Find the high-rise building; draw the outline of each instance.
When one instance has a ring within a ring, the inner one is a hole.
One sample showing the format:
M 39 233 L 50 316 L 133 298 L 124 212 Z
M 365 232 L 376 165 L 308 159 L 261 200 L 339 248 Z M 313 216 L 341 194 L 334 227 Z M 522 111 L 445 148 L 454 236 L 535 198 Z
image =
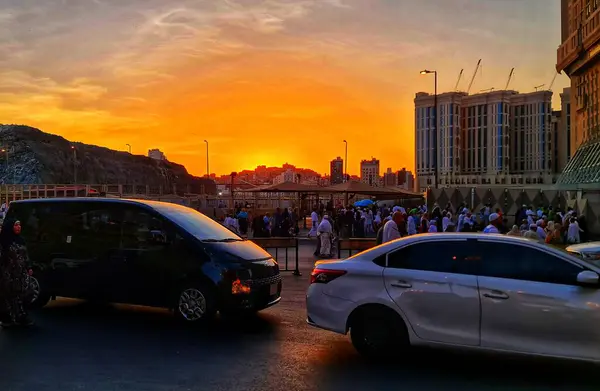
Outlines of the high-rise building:
M 561 111 L 557 138 L 558 156 L 558 172 L 562 172 L 571 158 L 572 154 L 571 149 L 571 145 L 573 142 L 572 137 L 573 135 L 571 131 L 571 88 L 564 88 L 562 93 L 560 94 L 561 102 Z
M 339 184 L 344 182 L 344 163 L 342 158 L 338 157 L 330 162 L 330 179 L 331 185 Z
M 384 187 L 394 187 L 398 185 L 398 176 L 397 174 L 393 172 L 391 168 L 387 168 L 387 170 L 384 174 L 383 179 L 383 183 Z
M 414 188 L 414 176 L 411 171 L 407 171 L 406 168 L 402 168 L 401 170 L 397 171 L 396 175 L 397 177 L 397 186 L 401 187 L 404 189 L 411 190 L 411 192 Z
M 561 0 L 561 29 L 562 43 L 557 51 L 557 60 L 556 69 L 560 72 L 564 71 L 570 78 L 571 82 L 570 100 L 571 104 L 569 123 L 570 129 L 570 153 L 572 157 L 565 167 L 563 173 L 558 182 L 565 185 L 600 182 L 600 110 L 599 103 L 600 87 L 598 77 L 600 73 L 600 1 L 594 0 Z
M 552 91 L 538 91 L 529 93 L 514 95 L 511 101 L 511 116 L 510 147 L 512 152 L 510 159 L 510 170 L 512 174 L 525 175 L 526 180 L 537 177 L 540 183 L 540 178 L 551 176 L 556 172 L 554 168 L 556 144 L 553 140 L 551 121 L 552 113 L 551 105 Z M 543 178 L 541 183 L 548 183 Z
M 561 162 L 560 156 L 562 147 L 559 143 L 559 138 L 563 129 L 564 125 L 564 119 L 562 116 L 562 111 L 555 110 L 557 111 L 552 111 L 551 121 L 552 133 L 552 143 L 558 146 L 553 150 L 554 155 L 552 161 L 553 166 L 552 168 L 554 172 L 561 172 L 562 169 L 560 168 Z
M 433 185 L 434 179 L 436 162 L 439 162 L 438 180 L 441 175 L 450 175 L 460 172 L 460 162 L 461 148 L 459 131 L 460 127 L 459 118 L 462 99 L 468 94 L 460 92 L 443 93 L 438 95 L 438 104 L 439 114 L 437 132 L 435 126 L 434 95 L 420 92 L 415 97 L 415 114 L 416 172 L 419 177 L 425 178 L 427 185 Z M 439 145 L 435 154 L 436 135 L 439 135 Z
M 373 158 L 370 160 L 362 160 L 360 164 L 361 170 L 361 182 L 368 184 L 372 186 L 379 186 L 380 178 L 379 174 L 380 170 L 380 163 L 378 159 Z
M 552 91 L 540 91 L 521 94 L 516 91 L 504 90 L 470 95 L 457 92 L 438 94 L 438 124 L 436 132 L 435 115 L 433 108 L 434 96 L 426 93 L 417 93 L 415 99 L 415 116 L 416 170 L 418 189 L 435 186 L 435 166 L 438 161 L 438 186 L 463 185 L 496 185 L 545 183 L 551 184 L 554 179 L 553 173 L 554 151 L 556 144 L 552 139 L 551 112 Z M 438 142 L 437 154 L 433 153 L 437 134 Z
M 518 94 L 514 91 L 494 91 L 496 92 L 483 93 L 465 96 L 462 100 L 461 117 L 461 126 L 462 158 L 460 168 L 460 172 L 472 175 L 476 178 L 481 175 L 484 179 L 483 183 L 487 183 L 487 177 L 508 174 L 509 166 L 509 147 L 508 143 L 509 127 L 509 109 L 511 97 Z M 447 184 L 446 180 L 442 184 Z

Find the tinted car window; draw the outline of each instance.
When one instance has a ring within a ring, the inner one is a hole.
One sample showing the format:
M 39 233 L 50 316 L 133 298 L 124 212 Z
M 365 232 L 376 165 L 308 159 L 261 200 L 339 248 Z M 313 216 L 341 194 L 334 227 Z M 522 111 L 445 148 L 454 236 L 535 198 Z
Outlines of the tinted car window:
M 173 204 L 151 203 L 151 206 L 156 210 L 197 238 L 201 240 L 224 240 L 229 239 L 242 240 L 240 237 L 225 227 L 195 210 L 187 207 Z
M 442 272 L 468 274 L 475 274 L 477 262 L 481 260 L 481 255 L 477 253 L 477 247 L 473 247 L 469 241 L 439 241 L 414 244 L 389 254 L 388 259 L 388 267 L 417 270 Z
M 153 212 L 134 206 L 123 206 L 123 248 L 145 249 L 149 249 L 157 247 L 162 248 L 165 243 L 174 241 L 175 233 L 170 224 Z
M 576 285 L 576 279 L 578 274 L 585 269 L 577 265 L 573 264 L 546 252 L 528 247 L 510 244 L 510 245 L 498 243 L 479 243 L 485 250 L 485 254 L 481 266 L 480 275 L 484 276 L 531 281 L 569 285 Z

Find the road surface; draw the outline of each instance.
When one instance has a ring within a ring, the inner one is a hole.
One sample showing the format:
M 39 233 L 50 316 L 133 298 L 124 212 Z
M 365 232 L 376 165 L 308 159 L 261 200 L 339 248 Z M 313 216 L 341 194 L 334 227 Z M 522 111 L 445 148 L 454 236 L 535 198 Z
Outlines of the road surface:
M 544 361 L 449 351 L 421 349 L 413 353 L 401 363 L 378 365 L 366 363 L 357 354 L 346 337 L 308 327 L 305 323 L 304 293 L 308 282 L 309 255 L 312 248 L 302 247 L 304 276 L 296 278 L 289 273 L 284 278 L 284 298 L 280 304 L 259 314 L 256 318 L 241 323 L 218 319 L 212 326 L 192 329 L 173 322 L 171 314 L 166 310 L 120 305 L 95 306 L 80 301 L 61 299 L 33 314 L 37 324 L 30 330 L 0 330 L 0 391 L 67 391 L 71 390 L 114 391 L 254 390 L 258 391 L 393 390 L 598 390 L 600 382 L 600 367 L 549 360 Z

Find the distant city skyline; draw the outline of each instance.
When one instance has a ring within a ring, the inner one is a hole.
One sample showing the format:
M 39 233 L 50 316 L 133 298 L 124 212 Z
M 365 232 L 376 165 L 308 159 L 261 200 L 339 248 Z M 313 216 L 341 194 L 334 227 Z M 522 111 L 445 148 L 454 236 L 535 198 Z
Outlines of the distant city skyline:
M 74 141 L 100 145 L 109 148 L 141 154 L 157 147 L 171 160 L 185 165 L 191 173 L 200 177 L 206 173 L 205 139 L 210 142 L 210 170 L 222 175 L 260 164 L 280 165 L 287 160 L 327 173 L 331 158 L 344 155 L 344 138 L 348 141 L 348 172 L 358 173 L 360 160 L 375 154 L 383 167 L 406 167 L 414 171 L 414 116 L 412 100 L 416 91 L 433 92 L 433 77 L 418 75 L 423 68 L 438 70 L 440 91 L 453 91 L 461 68 L 465 72 L 458 89 L 466 89 L 478 58 L 484 66 L 474 81 L 473 92 L 494 87 L 501 90 L 512 67 L 517 68 L 510 88 L 527 93 L 538 85 L 551 83 L 560 37 L 560 0 L 497 1 L 493 0 L 275 0 L 263 1 L 217 0 L 39 1 L 3 0 L 0 15 L 0 122 L 30 125 Z M 559 92 L 569 81 L 560 75 L 554 87 Z

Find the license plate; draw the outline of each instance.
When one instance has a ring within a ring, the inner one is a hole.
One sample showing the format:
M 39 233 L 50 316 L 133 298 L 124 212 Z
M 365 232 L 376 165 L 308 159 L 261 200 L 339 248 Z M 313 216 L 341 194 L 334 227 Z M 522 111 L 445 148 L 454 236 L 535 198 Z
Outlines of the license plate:
M 270 287 L 270 294 L 271 296 L 279 294 L 278 293 L 278 284 L 271 284 Z

